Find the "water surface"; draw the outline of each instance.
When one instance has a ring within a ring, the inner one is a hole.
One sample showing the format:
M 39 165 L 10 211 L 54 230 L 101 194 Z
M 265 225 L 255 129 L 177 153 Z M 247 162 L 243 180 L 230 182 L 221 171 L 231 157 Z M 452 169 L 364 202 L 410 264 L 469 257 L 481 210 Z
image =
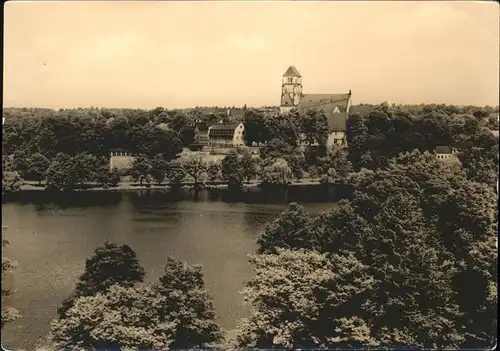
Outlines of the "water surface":
M 23 318 L 6 326 L 2 332 L 2 346 L 9 348 L 34 349 L 47 335 L 51 321 L 55 316 L 58 303 L 71 293 L 78 277 L 84 270 L 85 261 L 97 247 L 103 245 L 105 241 L 129 245 L 136 253 L 141 264 L 147 272 L 146 280 L 151 281 L 161 275 L 166 256 L 171 255 L 190 263 L 202 265 L 208 291 L 213 296 L 220 325 L 227 329 L 233 329 L 238 319 L 245 316 L 246 312 L 240 292 L 245 282 L 253 276 L 253 268 L 248 262 L 247 255 L 255 252 L 257 238 L 267 222 L 273 220 L 286 206 L 289 201 L 299 201 L 311 212 L 316 213 L 331 206 L 334 200 L 328 192 L 311 187 L 290 190 L 287 194 L 272 194 L 255 191 L 242 194 L 232 195 L 222 190 L 204 191 L 196 195 L 185 191 L 170 192 L 160 191 L 101 192 L 84 192 L 57 196 L 38 191 L 20 194 L 14 199 L 2 205 L 2 225 L 8 226 L 6 237 L 10 243 L 4 254 L 17 262 L 18 267 L 12 277 L 16 291 L 8 301 L 13 307 L 19 308 Z

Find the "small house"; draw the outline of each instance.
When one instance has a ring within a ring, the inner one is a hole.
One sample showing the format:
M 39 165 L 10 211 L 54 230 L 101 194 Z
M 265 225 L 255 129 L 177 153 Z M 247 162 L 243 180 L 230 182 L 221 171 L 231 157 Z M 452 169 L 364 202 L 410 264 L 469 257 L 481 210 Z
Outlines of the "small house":
M 209 127 L 208 132 L 209 146 L 214 147 L 219 147 L 223 148 L 228 147 L 244 146 L 244 124 L 240 122 L 230 122 L 228 123 L 218 123 L 213 125 Z
M 438 160 L 449 160 L 455 158 L 456 158 L 456 151 L 452 148 L 453 147 L 440 145 L 435 147 L 434 152 Z
M 129 169 L 132 167 L 134 160 L 135 162 L 135 157 L 132 153 L 121 150 L 112 150 L 110 153 L 110 169 L 124 170 Z

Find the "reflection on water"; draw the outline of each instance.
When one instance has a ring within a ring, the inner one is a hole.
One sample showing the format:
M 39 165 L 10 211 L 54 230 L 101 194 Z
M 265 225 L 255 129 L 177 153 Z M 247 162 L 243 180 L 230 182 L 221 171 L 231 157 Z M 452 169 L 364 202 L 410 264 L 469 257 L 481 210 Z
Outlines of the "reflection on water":
M 303 203 L 306 209 L 314 213 L 329 207 L 341 195 L 328 193 L 322 187 L 291 188 L 288 193 L 279 195 L 254 189 L 235 194 L 219 189 L 204 191 L 195 194 L 191 191 L 158 191 L 100 192 L 94 191 L 55 195 L 39 191 L 23 192 L 2 205 L 2 224 L 9 227 L 5 237 L 11 242 L 4 253 L 17 262 L 18 266 L 13 277 L 16 291 L 7 301 L 22 312 L 23 318 L 6 326 L 2 333 L 2 345 L 9 348 L 32 349 L 44 339 L 61 300 L 70 294 L 79 275 L 83 272 L 85 261 L 97 247 L 108 241 L 131 246 L 137 254 L 141 264 L 147 272 L 146 281 L 154 280 L 160 275 L 167 255 L 172 255 L 193 264 L 202 264 L 208 289 L 214 299 L 220 324 L 227 329 L 234 328 L 236 320 L 244 316 L 246 312 L 240 292 L 245 281 L 252 277 L 253 271 L 247 260 L 247 255 L 255 252 L 256 238 L 267 222 L 271 220 L 285 208 L 287 202 L 295 201 Z

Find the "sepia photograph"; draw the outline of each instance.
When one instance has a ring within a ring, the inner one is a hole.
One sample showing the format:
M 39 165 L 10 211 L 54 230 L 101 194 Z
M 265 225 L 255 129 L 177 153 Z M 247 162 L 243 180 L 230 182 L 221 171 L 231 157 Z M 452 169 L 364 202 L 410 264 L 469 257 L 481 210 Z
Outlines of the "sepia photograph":
M 12 1 L 4 3 L 2 127 L 2 288 L 1 346 L 6 351 L 95 350 L 272 350 L 341 350 L 496 349 L 497 333 L 500 46 L 500 4 L 492 1 Z

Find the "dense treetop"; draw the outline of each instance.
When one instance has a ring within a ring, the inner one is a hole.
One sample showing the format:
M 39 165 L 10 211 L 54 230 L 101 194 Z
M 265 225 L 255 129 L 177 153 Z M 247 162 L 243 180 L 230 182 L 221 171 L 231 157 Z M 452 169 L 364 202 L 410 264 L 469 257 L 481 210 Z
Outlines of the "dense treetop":
M 497 196 L 489 185 L 472 181 L 458 163 L 440 162 L 432 154 L 413 151 L 389 160 L 386 166 L 350 174 L 347 181 L 353 185 L 355 195 L 316 217 L 309 215 L 301 205 L 293 204 L 266 228 L 259 241 L 258 255 L 252 259 L 256 265 L 257 275 L 247 286 L 246 294 L 252 308 L 250 316 L 241 322 L 235 343 L 240 347 L 278 348 L 295 347 L 374 347 L 459 348 L 467 347 L 484 348 L 494 344 L 496 332 L 496 305 L 497 251 L 495 247 L 497 219 Z

